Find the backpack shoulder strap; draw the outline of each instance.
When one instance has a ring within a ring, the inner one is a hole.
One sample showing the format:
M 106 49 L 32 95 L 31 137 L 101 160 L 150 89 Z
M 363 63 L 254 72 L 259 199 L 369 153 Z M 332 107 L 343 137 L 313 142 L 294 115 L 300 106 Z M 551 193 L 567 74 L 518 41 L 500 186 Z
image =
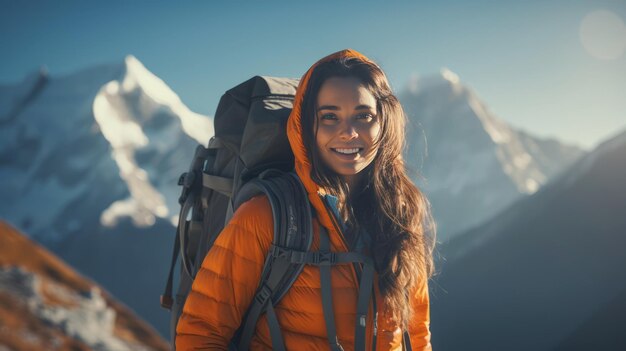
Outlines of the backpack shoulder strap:
M 266 311 L 274 350 L 285 350 L 280 329 L 274 311 L 273 306 L 278 303 L 302 271 L 304 263 L 294 263 L 286 256 L 281 254 L 283 248 L 300 251 L 309 251 L 313 238 L 312 225 L 312 212 L 306 191 L 297 176 L 293 172 L 287 173 L 270 170 L 263 173 L 256 179 L 250 181 L 239 191 L 235 203 L 235 209 L 240 204 L 255 194 L 264 193 L 268 198 L 271 206 L 274 219 L 274 238 L 265 262 L 259 286 L 246 315 L 236 338 L 239 350 L 247 350 L 255 330 L 256 324 L 261 314 Z
M 248 189 L 243 188 L 235 202 L 235 208 L 243 201 L 260 192 L 265 193 L 270 201 L 274 218 L 274 239 L 267 256 L 258 289 L 241 326 L 234 340 L 238 340 L 237 350 L 248 350 L 258 319 L 264 311 L 267 315 L 268 324 L 273 350 L 286 350 L 274 308 L 292 285 L 306 264 L 319 266 L 322 291 L 322 299 L 325 322 L 327 328 L 329 345 L 332 350 L 343 350 L 337 338 L 334 320 L 330 271 L 331 265 L 359 263 L 363 270 L 360 278 L 355 327 L 355 350 L 365 349 L 365 332 L 368 309 L 373 288 L 374 266 L 372 258 L 359 252 L 331 252 L 329 236 L 324 229 L 320 228 L 321 242 L 319 251 L 314 252 L 310 251 L 312 240 L 312 212 L 306 191 L 296 175 L 292 173 L 282 173 L 278 171 L 278 177 L 270 171 L 251 181 Z M 404 335 L 404 344 L 411 348 Z

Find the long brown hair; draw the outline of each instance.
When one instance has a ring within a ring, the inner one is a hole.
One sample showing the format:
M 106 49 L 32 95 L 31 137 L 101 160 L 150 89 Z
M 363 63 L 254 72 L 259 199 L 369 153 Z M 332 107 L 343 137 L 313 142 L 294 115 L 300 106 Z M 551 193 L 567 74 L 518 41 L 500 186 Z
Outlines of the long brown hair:
M 392 91 L 384 73 L 376 64 L 353 57 L 345 57 L 320 63 L 313 71 L 303 99 L 302 112 L 303 140 L 312 164 L 311 178 L 323 188 L 338 197 L 339 210 L 349 229 L 356 234 L 361 226 L 368 231 L 372 240 L 370 249 L 379 275 L 379 288 L 387 306 L 392 311 L 394 319 L 406 328 L 413 311 L 406 295 L 418 282 L 427 280 L 433 273 L 433 253 L 435 231 L 428 201 L 407 175 L 402 153 L 405 147 L 405 132 L 406 117 L 398 100 Z M 366 179 L 358 194 L 350 194 L 352 199 L 348 198 L 348 188 L 339 175 L 329 169 L 321 159 L 315 143 L 317 130 L 316 115 L 317 96 L 324 82 L 331 77 L 356 77 L 377 100 L 377 114 L 381 124 L 381 133 L 375 142 L 378 146 L 378 152 L 373 162 L 365 169 Z

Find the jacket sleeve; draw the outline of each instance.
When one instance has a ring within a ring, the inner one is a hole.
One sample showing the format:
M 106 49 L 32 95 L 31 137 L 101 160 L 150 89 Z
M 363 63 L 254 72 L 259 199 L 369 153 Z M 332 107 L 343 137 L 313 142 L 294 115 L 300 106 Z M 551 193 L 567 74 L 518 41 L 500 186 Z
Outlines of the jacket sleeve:
M 253 198 L 240 206 L 229 223 L 220 234 L 205 258 L 192 286 L 177 326 L 176 350 L 227 350 L 229 342 L 240 325 L 259 283 L 264 261 L 273 237 L 273 220 L 270 206 L 266 197 L 262 196 Z
M 425 280 L 415 288 L 412 301 L 414 313 L 412 319 L 409 324 L 409 331 L 412 349 L 416 351 L 431 351 L 432 347 L 430 342 L 431 336 L 429 328 L 430 322 L 430 310 L 428 286 L 427 281 Z

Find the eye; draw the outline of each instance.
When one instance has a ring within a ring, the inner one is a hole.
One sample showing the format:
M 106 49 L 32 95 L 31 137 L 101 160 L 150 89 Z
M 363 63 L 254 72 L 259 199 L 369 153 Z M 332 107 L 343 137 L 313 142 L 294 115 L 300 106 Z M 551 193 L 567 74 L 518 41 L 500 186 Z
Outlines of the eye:
M 375 120 L 376 116 L 375 116 L 371 113 L 361 113 L 356 116 L 357 119 L 360 120 L 367 122 L 370 122 Z
M 319 117 L 320 121 L 327 123 L 331 123 L 337 120 L 338 119 L 336 115 L 332 113 L 323 113 L 325 114 L 320 114 Z

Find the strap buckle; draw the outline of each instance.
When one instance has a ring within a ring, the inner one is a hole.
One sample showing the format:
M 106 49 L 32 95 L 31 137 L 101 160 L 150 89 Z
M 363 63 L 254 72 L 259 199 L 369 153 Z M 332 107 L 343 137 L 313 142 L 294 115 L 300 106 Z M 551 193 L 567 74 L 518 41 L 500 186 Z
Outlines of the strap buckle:
M 255 300 L 262 306 L 264 306 L 269 299 L 271 298 L 272 294 L 272 290 L 264 283 L 257 293 L 255 295 Z
M 333 265 L 336 261 L 336 254 L 333 252 L 316 252 L 313 256 L 313 258 L 314 264 L 319 265 Z
M 273 258 L 277 258 L 281 257 L 284 258 L 288 258 L 288 256 L 289 250 L 287 250 L 279 246 L 275 245 L 271 245 L 269 252 L 269 253 Z

